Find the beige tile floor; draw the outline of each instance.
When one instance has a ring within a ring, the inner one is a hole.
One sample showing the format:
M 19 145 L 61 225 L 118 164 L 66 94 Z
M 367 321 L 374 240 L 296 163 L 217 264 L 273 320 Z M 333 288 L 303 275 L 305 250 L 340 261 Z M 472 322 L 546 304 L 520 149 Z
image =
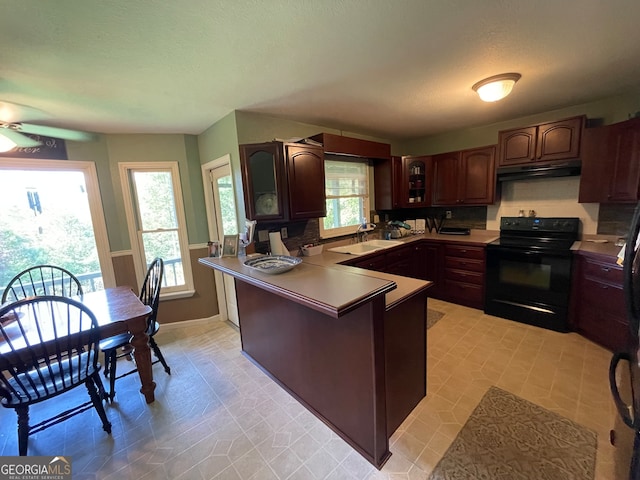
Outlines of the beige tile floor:
M 561 334 L 489 316 L 477 310 L 429 299 L 430 307 L 447 314 L 428 331 L 428 394 L 390 439 L 392 457 L 379 472 L 293 399 L 241 354 L 239 333 L 225 322 L 215 322 L 180 328 L 164 327 L 156 337 L 172 369 L 172 376 L 165 375 L 160 365 L 155 365 L 156 402 L 148 407 L 137 390 L 137 375 L 118 380 L 116 401 L 106 409 L 113 426 L 113 435 L 105 434 L 94 411 L 87 412 L 31 437 L 29 455 L 71 455 L 75 479 L 239 479 L 246 480 L 297 479 L 362 479 L 415 480 L 427 478 L 487 389 L 493 384 L 598 431 L 597 480 L 613 479 L 613 453 L 607 439 L 615 416 L 606 378 L 610 353 L 576 334 Z M 0 408 L 0 455 L 16 455 L 17 451 L 14 410 Z M 84 391 L 79 388 L 56 401 L 31 408 L 32 421 Z

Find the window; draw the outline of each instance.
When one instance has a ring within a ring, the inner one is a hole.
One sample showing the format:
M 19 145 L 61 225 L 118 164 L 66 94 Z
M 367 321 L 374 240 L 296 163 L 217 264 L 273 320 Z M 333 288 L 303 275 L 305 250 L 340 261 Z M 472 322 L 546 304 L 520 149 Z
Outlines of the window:
M 38 264 L 54 264 L 70 271 L 79 279 L 85 292 L 98 290 L 115 285 L 115 281 L 95 164 L 91 162 L 60 160 L 43 160 L 20 158 L 2 158 L 0 162 L 0 174 L 4 184 L 0 192 L 0 293 L 12 277 L 25 269 Z
M 178 164 L 174 162 L 155 162 L 151 163 L 120 163 L 120 169 L 128 223 L 138 283 L 142 283 L 148 266 L 156 256 L 164 259 L 164 273 L 162 293 L 163 298 L 172 293 L 179 296 L 192 294 L 193 288 L 185 217 L 179 178 Z
M 366 162 L 325 160 L 325 173 L 327 216 L 320 220 L 320 237 L 325 238 L 353 234 L 358 226 L 369 214 L 368 167 Z

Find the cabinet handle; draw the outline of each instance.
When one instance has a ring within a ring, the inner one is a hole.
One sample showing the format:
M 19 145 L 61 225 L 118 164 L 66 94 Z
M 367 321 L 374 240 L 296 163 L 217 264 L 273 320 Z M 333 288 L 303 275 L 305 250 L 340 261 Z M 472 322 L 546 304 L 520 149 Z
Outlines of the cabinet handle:
M 462 249 L 461 251 L 460 249 L 461 253 L 467 253 L 467 250 L 466 249 Z
M 602 267 L 602 271 L 607 272 L 611 271 L 610 270 L 610 268 L 606 267 Z
M 602 289 L 606 289 L 605 290 L 609 288 L 607 285 L 602 285 L 600 286 Z
M 460 262 L 461 267 L 462 266 L 466 266 L 468 264 L 465 262 Z

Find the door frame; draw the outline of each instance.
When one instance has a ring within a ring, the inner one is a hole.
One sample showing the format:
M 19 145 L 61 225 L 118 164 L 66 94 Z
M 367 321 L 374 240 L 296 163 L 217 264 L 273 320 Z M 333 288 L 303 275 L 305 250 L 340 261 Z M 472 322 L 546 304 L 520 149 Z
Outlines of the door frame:
M 116 286 L 113 264 L 106 225 L 106 221 L 102 203 L 102 197 L 95 162 L 86 161 L 18 158 L 16 157 L 0 158 L 0 168 L 7 168 L 20 170 L 59 171 L 79 171 L 83 173 L 87 190 L 87 196 L 96 246 L 104 287 L 107 288 Z
M 226 154 L 221 157 L 201 165 L 205 202 L 209 239 L 213 241 L 220 241 L 215 222 L 214 223 L 215 213 L 215 207 L 213 203 L 214 192 L 211 180 L 210 181 L 209 171 L 229 164 L 232 180 L 233 182 L 233 170 L 231 167 L 231 158 L 230 154 Z M 228 321 L 229 320 L 223 276 L 222 271 L 214 270 L 215 285 L 218 304 L 219 314 L 222 320 Z M 237 200 L 237 193 L 234 190 L 234 196 Z M 237 214 L 237 201 L 236 202 L 236 216 Z

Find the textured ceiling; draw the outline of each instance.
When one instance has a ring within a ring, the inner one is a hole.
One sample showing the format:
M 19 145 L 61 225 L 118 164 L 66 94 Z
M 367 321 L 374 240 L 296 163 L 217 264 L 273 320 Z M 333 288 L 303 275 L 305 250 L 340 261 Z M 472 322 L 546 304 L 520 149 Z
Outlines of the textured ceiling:
M 409 138 L 500 121 L 582 103 L 625 92 L 640 85 L 640 1 L 634 0 L 288 0 L 108 0 L 0 0 L 0 120 L 12 120 L 105 133 L 200 133 L 233 110 L 253 111 L 304 122 L 391 138 Z M 523 74 L 510 97 L 494 104 L 481 103 L 470 87 L 483 77 L 514 71 Z

